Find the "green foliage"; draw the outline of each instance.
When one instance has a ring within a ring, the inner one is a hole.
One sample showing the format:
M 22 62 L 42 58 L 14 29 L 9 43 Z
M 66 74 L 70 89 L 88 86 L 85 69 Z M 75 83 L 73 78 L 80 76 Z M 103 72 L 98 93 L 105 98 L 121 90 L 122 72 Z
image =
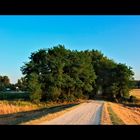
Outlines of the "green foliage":
M 28 84 L 28 88 L 30 95 L 29 96 L 31 101 L 35 102 L 39 102 L 41 98 L 42 90 L 41 89 L 41 85 L 38 80 L 38 75 L 35 73 L 33 73 L 29 75 Z
M 108 59 L 109 58 L 102 56 L 104 55 L 97 51 L 92 51 L 92 61 L 95 71 L 95 72 L 97 76 L 95 90 L 96 88 L 95 92 L 97 93 L 101 87 L 103 95 L 109 98 L 114 100 L 118 100 L 121 101 L 123 97 L 124 98 L 129 97 L 129 90 L 132 86 L 131 87 L 130 81 L 133 80 L 133 73 L 131 69 L 131 67 L 128 67 L 124 64 L 118 64 L 116 63 L 112 60 Z
M 18 90 L 25 91 L 27 91 L 28 85 L 27 78 L 25 77 L 20 78 L 22 79 L 18 79 L 17 84 L 16 82 L 15 87 L 18 87 Z
M 20 93 L 16 92 L 18 93 L 14 92 L 16 93 L 6 92 L 1 92 L 0 95 L 0 100 L 29 100 L 29 94 L 27 93 Z
M 8 76 L 0 76 L 0 91 L 3 91 L 7 89 L 5 88 L 8 88 L 10 84 L 10 78 L 9 80 Z
M 129 87 L 131 87 L 133 89 L 140 89 L 140 80 L 136 80 L 132 79 L 129 83 Z
M 54 101 L 58 100 L 61 93 L 61 89 L 56 87 L 50 87 L 48 93 L 47 98 L 52 100 L 56 100 Z
M 30 57 L 30 61 L 21 68 L 22 72 L 25 76 L 25 82 L 18 81 L 18 84 L 21 89 L 29 82 L 28 86 L 31 97 L 30 95 L 31 100 L 70 100 L 74 100 L 77 98 L 93 98 L 100 91 L 105 96 L 114 100 L 119 100 L 129 97 L 129 90 L 131 87 L 130 81 L 133 80 L 133 73 L 130 67 L 128 67 L 124 64 L 118 64 L 105 56 L 100 52 L 96 50 L 88 51 L 90 50 L 80 51 L 73 51 L 66 49 L 63 45 L 59 45 L 54 47 L 47 50 L 45 49 L 38 50 L 37 52 L 32 53 Z M 36 73 L 33 75 L 31 74 Z
M 129 99 L 129 102 L 131 102 L 135 103 L 136 101 L 136 97 L 131 95 Z

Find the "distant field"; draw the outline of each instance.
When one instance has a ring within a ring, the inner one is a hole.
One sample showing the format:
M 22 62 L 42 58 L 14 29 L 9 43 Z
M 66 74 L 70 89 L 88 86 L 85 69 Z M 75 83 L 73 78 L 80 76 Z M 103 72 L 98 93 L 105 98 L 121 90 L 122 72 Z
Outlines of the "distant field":
M 122 125 L 126 124 L 127 125 L 139 125 L 140 123 L 140 89 L 134 89 L 130 91 L 130 95 L 131 95 L 135 96 L 137 100 L 135 101 L 137 102 L 130 103 L 130 102 L 122 104 L 119 104 L 107 101 L 104 103 L 104 107 L 105 109 L 103 111 L 103 117 L 102 115 L 103 120 L 102 120 L 101 124 L 111 124 L 109 125 L 114 124 L 112 125 L 117 124 Z M 111 123 L 110 121 L 111 119 Z
M 134 96 L 136 96 L 137 99 L 140 100 L 140 89 L 134 89 L 130 91 L 130 94 Z
M 140 123 L 140 108 L 138 107 L 130 107 L 122 104 L 118 104 L 109 102 L 107 104 L 109 108 L 110 106 L 111 110 L 112 111 L 114 112 L 110 114 L 113 115 L 112 120 L 113 121 L 118 123 L 115 124 L 120 124 L 120 125 L 124 124 L 129 125 L 139 125 Z M 118 121 L 119 118 L 121 121 Z M 111 111 L 109 110 L 108 110 L 109 112 Z

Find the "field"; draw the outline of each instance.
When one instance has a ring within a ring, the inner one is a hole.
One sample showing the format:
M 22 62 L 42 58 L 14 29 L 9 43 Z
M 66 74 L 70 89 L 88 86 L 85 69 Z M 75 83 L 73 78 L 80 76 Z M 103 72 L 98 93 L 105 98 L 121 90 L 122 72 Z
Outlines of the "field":
M 111 124 L 116 125 L 140 125 L 140 108 L 136 107 L 131 107 L 121 104 L 114 103 L 110 102 L 105 102 L 104 105 L 106 109 L 102 114 L 102 118 L 101 123 L 102 125 L 106 124 L 104 125 L 113 125 Z
M 69 108 L 76 105 L 80 102 L 82 102 L 83 101 L 71 102 L 72 103 L 66 102 L 49 102 L 33 103 L 29 101 L 28 100 L 28 93 L 16 92 L 1 92 L 0 95 L 0 125 L 4 125 L 19 124 L 29 122 L 33 122 L 37 120 L 41 120 L 49 114 L 49 117 L 46 118 L 53 118 L 58 116 L 63 113 L 62 112 L 61 111 Z M 56 115 L 52 115 L 54 112 L 55 114 Z M 56 113 L 57 112 L 61 112 L 61 113 Z
M 119 104 L 111 102 L 107 102 L 107 100 L 104 104 L 104 107 L 102 115 L 102 119 L 101 124 L 106 124 L 123 125 L 139 125 L 140 123 L 140 89 L 134 89 L 130 91 L 130 95 L 132 95 L 136 97 L 136 102 L 132 103 L 127 103 Z
M 136 96 L 136 97 L 140 102 L 140 89 L 135 89 L 131 90 L 130 94 L 134 96 Z
M 133 125 L 135 125 L 140 124 L 140 108 L 135 107 L 131 107 L 125 106 L 121 104 L 111 103 L 107 104 L 111 107 L 114 112 L 118 117 L 119 118 L 123 121 L 121 122 L 124 122 L 124 124 Z
M 0 125 L 4 125 L 23 124 L 37 124 L 44 121 L 48 121 L 61 115 L 71 110 L 81 103 L 86 101 L 84 100 L 80 100 L 76 102 L 58 102 L 51 102 L 33 103 L 29 101 L 28 100 L 28 94 L 26 93 L 0 93 Z M 139 108 L 140 102 L 140 89 L 133 89 L 130 94 L 134 96 L 136 96 L 137 101 L 134 103 L 129 103 L 121 104 L 105 101 L 102 109 L 101 122 L 102 125 L 139 125 L 140 123 L 140 106 Z

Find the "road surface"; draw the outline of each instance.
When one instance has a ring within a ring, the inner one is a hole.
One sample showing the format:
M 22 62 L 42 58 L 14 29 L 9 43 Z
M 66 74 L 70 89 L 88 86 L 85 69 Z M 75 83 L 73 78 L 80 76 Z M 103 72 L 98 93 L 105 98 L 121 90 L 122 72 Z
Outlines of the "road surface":
M 102 108 L 102 104 L 103 104 L 102 102 L 94 101 L 89 101 L 85 103 L 83 103 L 70 111 L 69 111 L 61 116 L 58 117 L 52 120 L 45 122 L 41 123 L 41 125 L 99 125 L 100 123 L 101 112 Z

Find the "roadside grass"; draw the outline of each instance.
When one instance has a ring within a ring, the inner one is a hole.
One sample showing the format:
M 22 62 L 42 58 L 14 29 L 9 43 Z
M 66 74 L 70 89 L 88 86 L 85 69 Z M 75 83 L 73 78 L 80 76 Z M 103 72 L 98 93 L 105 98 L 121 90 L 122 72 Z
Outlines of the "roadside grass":
M 140 102 L 140 89 L 134 89 L 130 91 L 130 95 L 131 95 L 135 96 Z
M 110 105 L 109 104 L 108 109 L 107 107 L 110 117 L 111 120 L 113 125 L 125 125 L 125 124 L 116 114 L 112 109 Z
M 20 101 L 22 100 L 12 101 L 11 101 L 4 100 L 0 101 L 0 115 L 7 114 L 15 113 L 20 112 L 34 110 L 47 107 L 51 106 L 58 105 L 57 103 L 50 103 L 52 102 L 48 103 L 40 103 L 36 104 L 29 101 Z
M 101 114 L 100 121 L 100 125 L 102 125 L 104 120 L 104 115 L 105 117 L 104 113 L 105 115 L 105 103 L 102 104 Z
M 30 121 L 39 119 L 49 114 L 51 114 L 67 109 L 79 104 L 79 102 L 74 102 L 70 103 L 66 102 L 62 103 L 51 102 L 35 104 L 30 102 L 20 101 L 0 101 L 0 125 L 14 125 L 23 124 Z M 5 112 L 2 112 L 3 111 Z
M 101 116 L 100 121 L 100 125 L 112 125 L 112 124 L 109 113 L 107 107 L 107 102 L 104 101 L 104 102 L 102 106 Z
M 140 108 L 140 89 L 133 89 L 130 91 L 130 95 L 134 96 L 135 97 L 135 101 L 133 102 L 127 102 L 121 103 L 126 107 L 136 107 Z

